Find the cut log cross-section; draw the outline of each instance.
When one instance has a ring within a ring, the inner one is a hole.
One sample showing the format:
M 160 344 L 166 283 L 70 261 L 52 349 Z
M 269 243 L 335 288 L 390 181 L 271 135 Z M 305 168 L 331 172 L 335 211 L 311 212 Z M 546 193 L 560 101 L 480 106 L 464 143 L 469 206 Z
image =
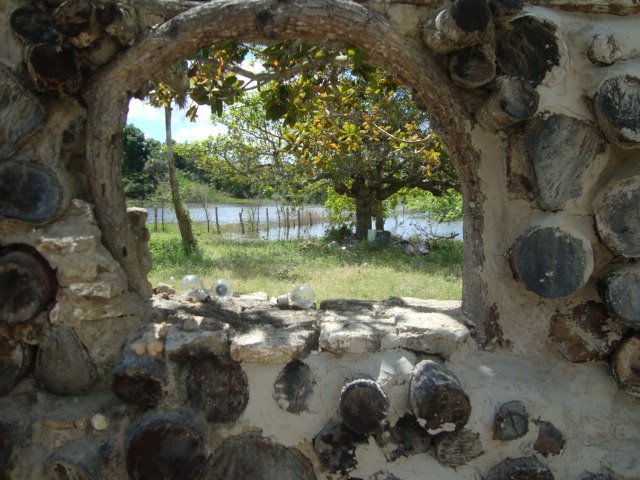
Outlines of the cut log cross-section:
M 617 183 L 608 189 L 595 209 L 596 226 L 601 239 L 615 254 L 627 258 L 640 258 L 640 176 L 633 176 Z
M 449 63 L 449 69 L 452 79 L 455 83 L 463 88 L 470 89 L 478 88 L 488 83 L 493 80 L 496 74 L 494 55 L 486 49 L 475 47 L 467 47 L 455 53 L 452 57 Z
M 44 44 L 39 44 L 30 49 L 28 56 L 28 66 L 29 72 L 37 85 L 46 92 L 55 95 L 63 97 L 76 93 L 79 89 L 83 81 L 83 77 L 80 68 L 72 51 L 70 50 L 61 50 L 56 47 Z
M 611 360 L 611 364 L 614 376 L 619 385 L 624 391 L 633 396 L 640 397 L 640 333 L 635 333 L 622 341 L 614 353 Z
M 598 282 L 599 291 L 604 304 L 612 315 L 623 323 L 636 329 L 640 327 L 640 266 L 637 264 L 633 264 L 613 271 L 607 275 Z
M 449 432 L 461 429 L 468 421 L 471 411 L 471 406 L 469 397 L 455 375 L 451 372 L 440 362 L 428 359 L 417 364 L 412 374 L 410 389 L 410 401 L 414 414 L 426 421 L 425 426 L 430 434 L 436 434 L 442 432 Z
M 490 28 L 491 13 L 487 0 L 455 0 L 450 6 L 436 13 L 428 19 L 422 31 L 422 38 L 428 47 L 437 53 L 446 53 L 483 42 L 487 39 Z
M 48 264 L 37 252 L 18 249 L 7 249 L 0 257 L 0 321 L 9 324 L 15 324 L 25 322 L 31 319 L 47 307 L 54 297 L 57 289 L 55 274 Z
M 594 110 L 599 124 L 607 139 L 622 148 L 638 148 L 640 144 L 640 78 L 635 76 L 623 75 L 604 80 L 597 88 L 594 97 Z
M 477 121 L 490 131 L 498 131 L 524 121 L 534 116 L 538 108 L 539 102 L 539 95 L 535 88 L 520 79 L 501 76 L 492 84 L 493 92 L 475 114 Z
M 166 370 L 164 362 L 157 358 L 153 358 L 147 355 L 138 355 L 127 346 L 125 346 L 119 363 L 115 370 L 112 385 L 112 389 L 116 396 L 125 402 L 147 408 L 155 407 L 162 398 L 163 387 L 166 381 Z
M 0 336 L 0 395 L 3 395 L 11 391 L 15 386 L 29 371 L 33 365 L 33 350 L 30 346 L 20 343 L 14 343 Z
M 103 471 L 104 465 L 111 450 L 109 443 L 104 440 L 91 440 L 83 439 L 83 440 L 72 442 L 64 445 L 58 449 L 49 457 L 45 463 L 45 471 L 47 480 L 99 480 L 103 478 Z
M 387 396 L 377 383 L 372 380 L 366 379 L 359 379 L 350 382 L 343 388 L 340 401 L 340 411 L 343 421 L 347 427 L 360 434 L 367 435 L 373 434 L 379 431 L 382 427 L 388 411 L 389 403 Z
M 514 273 L 529 290 L 545 298 L 559 298 L 569 295 L 584 286 L 590 277 L 594 266 L 593 252 L 590 243 L 580 232 L 564 227 L 534 227 L 519 238 L 511 252 L 511 263 Z

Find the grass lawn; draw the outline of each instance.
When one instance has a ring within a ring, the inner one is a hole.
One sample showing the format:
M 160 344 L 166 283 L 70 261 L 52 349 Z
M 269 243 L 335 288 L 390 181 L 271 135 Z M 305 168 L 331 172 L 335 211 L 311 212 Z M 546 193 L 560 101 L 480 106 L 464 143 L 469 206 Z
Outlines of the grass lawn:
M 393 296 L 409 296 L 434 299 L 461 299 L 461 278 L 462 244 L 458 241 L 440 241 L 429 255 L 408 256 L 396 248 L 363 243 L 345 248 L 319 240 L 311 241 L 269 241 L 257 239 L 232 240 L 221 237 L 213 232 L 207 234 L 205 225 L 194 225 L 198 246 L 194 249 L 185 249 L 181 243 L 176 225 L 168 225 L 166 231 L 152 232 L 150 245 L 155 266 L 149 276 L 152 285 L 169 282 L 179 288 L 181 278 L 188 274 L 196 274 L 203 279 L 208 289 L 217 278 L 225 278 L 231 282 L 235 291 L 244 293 L 264 291 L 273 296 L 284 294 L 302 283 L 308 283 L 316 291 L 316 301 L 331 298 L 350 298 L 380 300 Z

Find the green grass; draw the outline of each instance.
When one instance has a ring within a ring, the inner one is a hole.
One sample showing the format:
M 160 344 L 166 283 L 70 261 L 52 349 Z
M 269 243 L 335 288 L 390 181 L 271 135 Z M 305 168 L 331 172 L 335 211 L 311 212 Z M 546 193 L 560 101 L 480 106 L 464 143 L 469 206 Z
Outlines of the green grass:
M 317 301 L 328 298 L 351 298 L 381 300 L 393 296 L 408 296 L 436 299 L 461 299 L 461 278 L 462 244 L 457 241 L 440 241 L 429 255 L 411 257 L 394 248 L 363 243 L 345 248 L 322 241 L 268 241 L 256 239 L 231 240 L 208 232 L 203 225 L 194 225 L 199 245 L 195 248 L 185 248 L 181 243 L 176 225 L 168 225 L 165 232 L 152 232 L 150 244 L 154 262 L 154 267 L 149 277 L 152 284 L 169 283 L 179 287 L 180 279 L 187 274 L 198 274 L 209 288 L 217 278 L 226 278 L 231 282 L 235 291 L 247 293 L 265 290 L 271 297 L 286 293 L 299 284 L 307 283 L 315 289 Z

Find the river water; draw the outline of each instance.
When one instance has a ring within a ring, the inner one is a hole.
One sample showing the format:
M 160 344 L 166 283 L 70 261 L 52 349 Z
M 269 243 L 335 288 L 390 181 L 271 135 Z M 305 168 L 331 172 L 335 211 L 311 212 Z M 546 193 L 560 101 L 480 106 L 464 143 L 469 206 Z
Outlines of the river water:
M 206 210 L 201 206 L 189 204 L 188 207 L 191 218 L 197 223 L 205 223 L 208 212 L 212 231 L 216 229 L 215 217 L 217 208 L 218 221 L 220 225 L 240 225 L 240 214 L 248 236 L 252 233 L 261 238 L 273 240 L 319 238 L 326 233 L 328 215 L 325 209 L 318 205 L 306 205 L 299 210 L 279 209 L 274 203 L 257 206 L 245 206 L 234 204 L 211 204 Z M 400 206 L 393 215 L 386 219 L 384 228 L 393 234 L 405 238 L 417 235 L 430 234 L 440 236 L 448 236 L 456 234 L 458 239 L 462 240 L 462 221 L 446 223 L 438 223 L 430 221 L 428 215 L 405 212 Z M 157 221 L 160 229 L 163 215 L 165 223 L 176 223 L 175 213 L 172 208 L 163 208 L 157 207 Z M 155 221 L 154 208 L 148 208 L 148 224 L 152 227 Z M 286 229 L 288 215 L 289 228 Z

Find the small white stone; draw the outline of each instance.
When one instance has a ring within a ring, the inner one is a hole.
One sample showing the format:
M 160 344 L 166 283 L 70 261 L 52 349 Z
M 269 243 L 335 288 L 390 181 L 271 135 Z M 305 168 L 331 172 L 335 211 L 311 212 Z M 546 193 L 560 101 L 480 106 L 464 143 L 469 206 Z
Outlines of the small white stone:
M 101 431 L 107 429 L 109 425 L 109 422 L 107 418 L 103 415 L 98 413 L 94 415 L 91 419 L 91 424 L 94 429 L 98 431 Z
M 132 351 L 138 355 L 142 355 L 145 354 L 146 350 L 146 344 L 143 340 L 139 340 L 129 344 L 129 347 Z

